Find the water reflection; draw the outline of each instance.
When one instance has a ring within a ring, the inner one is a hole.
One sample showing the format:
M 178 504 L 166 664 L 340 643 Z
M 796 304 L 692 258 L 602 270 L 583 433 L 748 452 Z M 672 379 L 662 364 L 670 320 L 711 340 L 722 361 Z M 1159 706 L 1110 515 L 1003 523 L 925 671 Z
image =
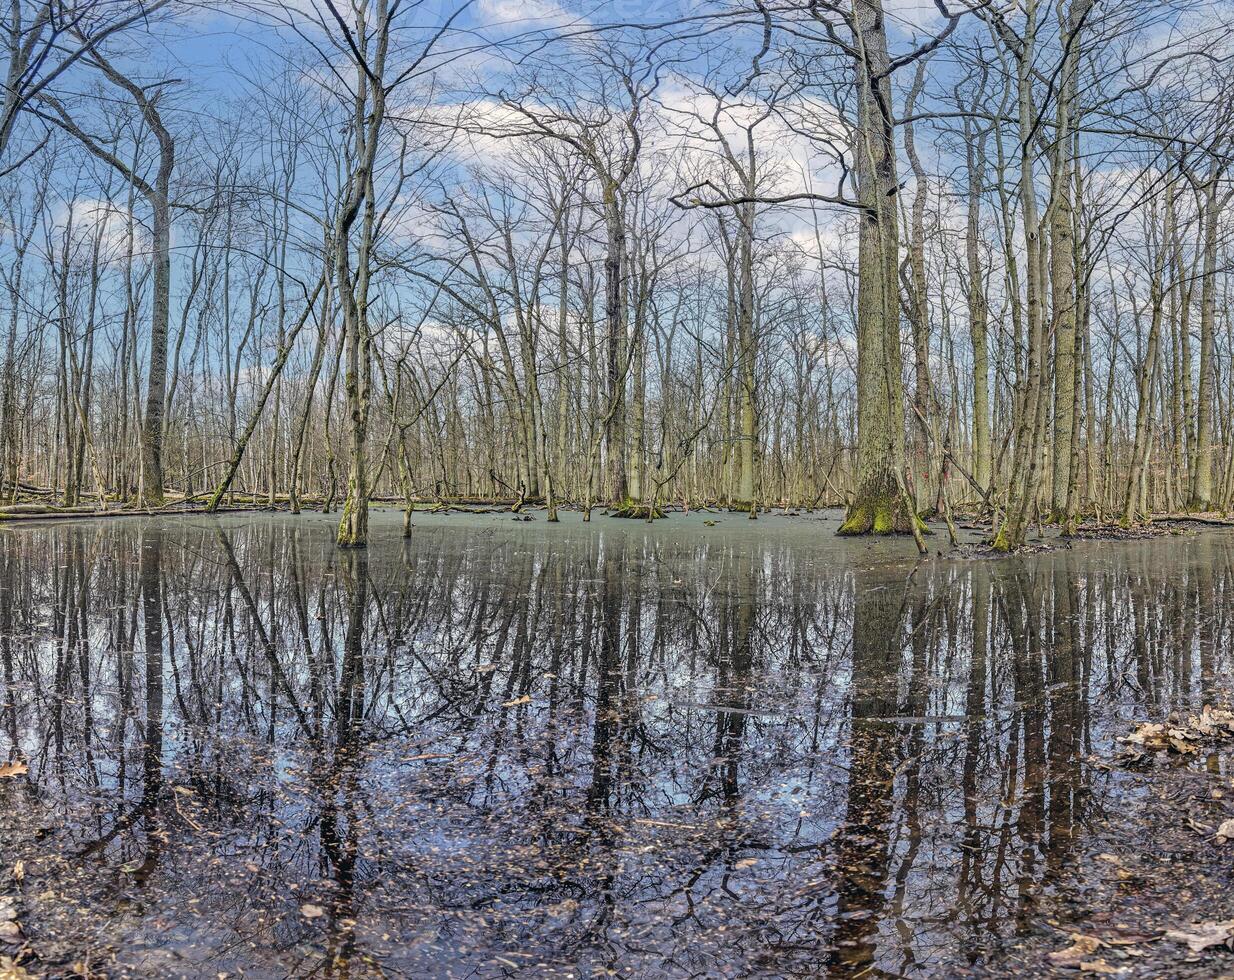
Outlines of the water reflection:
M 1199 707 L 1230 664 L 1231 538 L 1216 536 L 1083 546 L 1015 561 L 909 563 L 829 550 L 834 540 L 813 526 L 761 536 L 629 528 L 548 534 L 518 527 L 433 527 L 365 553 L 336 551 L 328 524 L 264 519 L 161 525 L 137 521 L 25 528 L 0 540 L 0 759 L 27 759 L 30 777 L 0 781 L 0 841 L 26 869 L 19 891 L 26 928 L 45 965 L 85 960 L 102 969 L 141 975 L 441 976 L 535 974 L 892 976 L 942 973 L 980 962 L 1037 921 L 1041 903 L 1069 890 L 1102 815 L 1135 791 L 1123 775 L 1094 764 L 1133 717 Z

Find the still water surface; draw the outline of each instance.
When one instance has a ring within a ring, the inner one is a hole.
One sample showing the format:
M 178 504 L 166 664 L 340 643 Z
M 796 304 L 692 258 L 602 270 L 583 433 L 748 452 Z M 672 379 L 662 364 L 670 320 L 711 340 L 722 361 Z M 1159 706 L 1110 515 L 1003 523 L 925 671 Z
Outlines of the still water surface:
M 995 958 L 1077 890 L 1107 815 L 1138 793 L 1125 772 L 1100 764 L 1134 720 L 1200 707 L 1229 673 L 1234 623 L 1234 537 L 1218 534 L 1079 545 L 1008 561 L 916 559 L 911 544 L 837 541 L 832 519 L 680 517 L 652 526 L 603 518 L 551 527 L 499 517 L 423 518 L 405 543 L 394 515 L 376 517 L 368 553 L 337 552 L 330 520 L 314 516 L 43 524 L 0 531 L 0 759 L 26 759 L 30 775 L 0 782 L 0 863 L 24 862 L 24 881 L 12 885 L 31 946 L 47 967 L 81 961 L 115 976 L 903 976 L 952 975 Z

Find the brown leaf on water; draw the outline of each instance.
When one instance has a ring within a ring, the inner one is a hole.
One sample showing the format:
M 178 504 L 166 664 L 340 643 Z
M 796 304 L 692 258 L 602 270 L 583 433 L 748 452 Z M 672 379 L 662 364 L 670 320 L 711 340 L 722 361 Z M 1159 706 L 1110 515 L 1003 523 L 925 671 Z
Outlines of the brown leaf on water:
M 524 695 L 520 697 L 509 701 L 501 703 L 503 708 L 510 708 L 532 703 L 533 698 L 529 695 Z
M 1154 723 L 1140 723 L 1130 735 L 1124 737 L 1122 741 L 1152 749 L 1158 749 L 1166 747 L 1166 725 Z
M 1054 966 L 1061 967 L 1082 968 L 1082 964 L 1091 960 L 1094 953 L 1104 945 L 1103 941 L 1097 937 L 1071 933 L 1072 945 L 1065 949 L 1052 952 L 1047 955 L 1047 960 Z
M 1199 718 L 1192 716 L 1189 720 L 1191 726 L 1216 737 L 1228 737 L 1234 733 L 1234 713 L 1224 709 L 1213 709 L 1210 705 L 1205 705 Z
M 17 777 L 29 773 L 28 765 L 19 761 L 0 765 L 0 779 Z
M 1195 743 L 1202 741 L 1207 735 L 1203 728 L 1193 728 L 1145 722 L 1138 724 L 1131 734 L 1120 739 L 1125 743 L 1152 751 L 1170 751 L 1183 755 L 1189 755 L 1199 750 Z M 1215 733 L 1217 729 L 1211 726 L 1207 731 Z
M 1187 945 L 1194 952 L 1202 952 L 1211 947 L 1228 945 L 1234 934 L 1234 920 L 1225 920 L 1190 924 L 1185 929 L 1169 930 L 1164 934 L 1166 939 Z

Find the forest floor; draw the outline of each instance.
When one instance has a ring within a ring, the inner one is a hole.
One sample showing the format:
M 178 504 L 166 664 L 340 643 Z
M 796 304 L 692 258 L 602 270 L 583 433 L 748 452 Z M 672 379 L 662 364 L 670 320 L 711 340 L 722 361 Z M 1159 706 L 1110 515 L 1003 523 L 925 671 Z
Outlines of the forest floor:
M 1089 822 L 1073 863 L 1052 893 L 1041 898 L 1023 936 L 1009 944 L 999 956 L 968 975 L 976 977 L 1035 976 L 1118 976 L 1134 980 L 1141 978 L 1234 978 L 1234 887 L 1234 842 L 1217 833 L 1234 815 L 1234 784 L 1229 775 L 1229 760 L 1207 755 L 1184 760 L 1174 757 L 1155 759 L 1134 775 L 1139 792 L 1128 797 L 1127 805 Z

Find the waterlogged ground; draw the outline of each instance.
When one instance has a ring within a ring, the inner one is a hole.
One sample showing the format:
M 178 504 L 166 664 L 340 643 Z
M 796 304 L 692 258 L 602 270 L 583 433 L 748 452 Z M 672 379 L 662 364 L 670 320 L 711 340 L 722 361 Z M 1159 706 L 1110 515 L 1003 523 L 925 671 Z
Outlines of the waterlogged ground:
M 1225 881 L 1210 886 L 1187 857 L 1209 853 L 1230 783 L 1224 756 L 1203 750 L 1182 765 L 1146 771 L 1108 763 L 1134 722 L 1223 701 L 1234 652 L 1234 536 L 1218 532 L 1130 542 L 1085 542 L 1012 560 L 932 559 L 920 564 L 910 542 L 840 542 L 834 517 L 679 515 L 655 525 L 570 515 L 557 527 L 504 515 L 418 518 L 413 539 L 401 541 L 397 514 L 376 514 L 368 553 L 339 553 L 321 516 L 41 523 L 0 530 L 0 765 L 0 900 L 12 922 L 0 945 L 34 976 L 243 977 L 948 976 L 1045 971 L 1044 952 L 1068 946 L 1070 929 L 1119 940 L 1092 957 L 1136 975 L 1215 975 L 1222 961 L 1155 938 L 1193 903 L 1213 919 L 1234 918 Z

